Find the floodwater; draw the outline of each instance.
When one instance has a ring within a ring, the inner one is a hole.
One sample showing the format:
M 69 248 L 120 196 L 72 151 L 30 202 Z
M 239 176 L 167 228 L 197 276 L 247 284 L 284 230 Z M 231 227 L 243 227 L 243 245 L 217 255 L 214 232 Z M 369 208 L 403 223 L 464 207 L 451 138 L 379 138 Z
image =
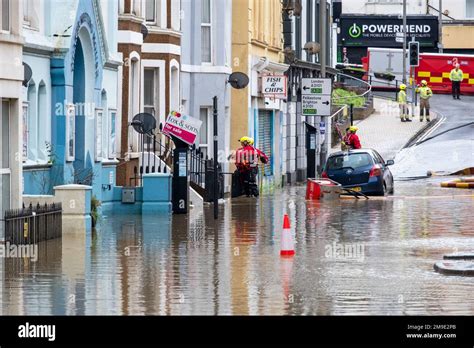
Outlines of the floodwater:
M 469 190 L 439 188 L 442 177 L 425 180 L 396 182 L 394 197 L 365 200 L 344 199 L 333 202 L 308 202 L 304 200 L 305 186 L 294 186 L 258 198 L 239 198 L 220 206 L 221 219 L 214 223 L 211 206 L 202 213 L 194 212 L 190 218 L 183 216 L 164 217 L 104 216 L 97 231 L 82 234 L 65 234 L 63 239 L 41 244 L 37 263 L 26 259 L 3 259 L 2 264 L 2 290 L 0 300 L 3 314 L 48 315 L 255 315 L 474 315 L 474 277 L 446 276 L 434 272 L 433 265 L 443 254 L 458 251 L 474 251 L 474 197 Z M 296 240 L 296 255 L 292 258 L 281 258 L 279 254 L 281 229 L 284 213 L 288 213 Z

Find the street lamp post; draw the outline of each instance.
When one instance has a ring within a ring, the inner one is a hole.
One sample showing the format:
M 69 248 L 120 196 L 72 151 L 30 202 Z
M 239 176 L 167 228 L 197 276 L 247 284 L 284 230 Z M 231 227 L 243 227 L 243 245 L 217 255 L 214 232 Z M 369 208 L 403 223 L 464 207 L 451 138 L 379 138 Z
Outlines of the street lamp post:
M 406 83 L 406 79 L 407 65 L 406 61 L 407 59 L 406 55 L 407 41 L 407 33 L 406 29 L 407 25 L 407 16 L 406 9 L 407 1 L 403 0 L 403 23 L 402 27 L 403 39 L 403 72 L 402 81 L 405 85 Z

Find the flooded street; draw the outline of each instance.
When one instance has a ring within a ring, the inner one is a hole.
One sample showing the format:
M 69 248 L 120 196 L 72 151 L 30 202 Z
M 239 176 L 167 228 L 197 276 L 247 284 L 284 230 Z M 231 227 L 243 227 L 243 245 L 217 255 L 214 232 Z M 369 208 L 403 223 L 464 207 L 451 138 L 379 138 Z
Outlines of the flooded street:
M 258 199 L 238 198 L 220 206 L 220 220 L 214 223 L 211 205 L 202 213 L 196 213 L 188 220 L 186 216 L 160 217 L 122 216 L 105 216 L 96 231 L 73 235 L 65 233 L 62 240 L 54 240 L 40 245 L 37 263 L 27 259 L 2 259 L 2 315 L 99 315 L 178 315 L 182 314 L 201 315 L 416 315 L 474 315 L 474 278 L 442 275 L 433 271 L 433 264 L 446 253 L 474 250 L 474 197 L 471 190 L 447 189 L 439 187 L 439 182 L 447 179 L 436 177 L 428 180 L 396 181 L 395 196 L 367 200 L 342 199 L 335 202 L 304 201 L 305 186 L 289 187 Z M 288 213 L 296 239 L 296 255 L 291 259 L 279 257 L 283 213 Z

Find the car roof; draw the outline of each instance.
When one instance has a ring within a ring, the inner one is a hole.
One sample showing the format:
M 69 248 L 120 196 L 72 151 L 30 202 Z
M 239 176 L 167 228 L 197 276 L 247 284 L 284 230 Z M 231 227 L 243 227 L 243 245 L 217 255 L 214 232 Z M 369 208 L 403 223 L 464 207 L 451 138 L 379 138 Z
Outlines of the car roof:
M 373 155 L 378 152 L 372 149 L 350 149 L 352 150 L 344 151 L 340 151 L 330 154 L 329 158 L 330 157 L 332 157 L 337 156 L 350 154 L 355 153 L 353 154 L 362 153 L 367 153 L 371 155 Z

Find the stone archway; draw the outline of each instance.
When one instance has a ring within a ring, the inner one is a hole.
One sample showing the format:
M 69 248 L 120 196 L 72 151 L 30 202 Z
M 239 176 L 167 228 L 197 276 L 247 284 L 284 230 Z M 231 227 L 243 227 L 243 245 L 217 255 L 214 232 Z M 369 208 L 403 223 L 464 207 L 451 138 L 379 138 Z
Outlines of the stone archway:
M 89 31 L 85 25 L 79 28 L 74 55 L 73 100 L 75 108 L 75 147 L 74 170 L 74 182 L 83 184 L 92 185 L 94 153 L 94 142 L 95 138 L 94 129 L 95 104 L 94 100 L 95 82 L 95 62 L 94 51 Z

